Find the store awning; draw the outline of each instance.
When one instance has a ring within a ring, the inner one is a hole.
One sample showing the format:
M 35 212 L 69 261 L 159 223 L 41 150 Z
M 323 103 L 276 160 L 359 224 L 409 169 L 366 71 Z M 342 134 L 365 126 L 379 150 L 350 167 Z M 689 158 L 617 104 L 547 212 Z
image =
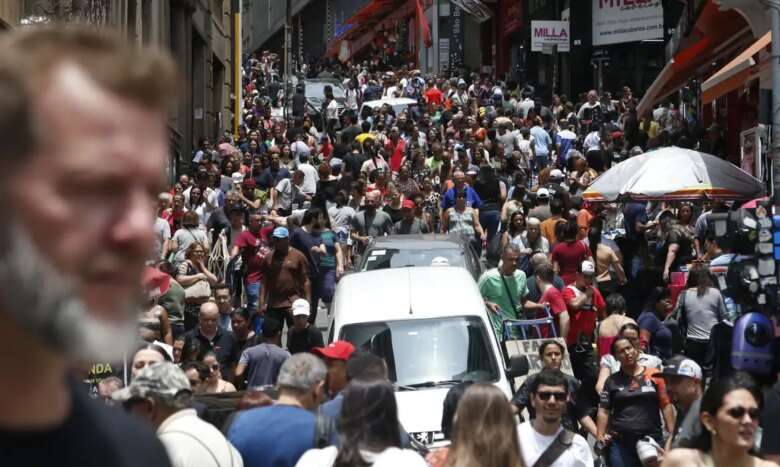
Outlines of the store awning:
M 756 66 L 758 62 L 753 57 L 767 47 L 771 45 L 771 40 L 772 36 L 770 31 L 755 42 L 738 56 L 723 67 L 714 74 L 701 85 L 702 95 L 702 103 L 705 104 L 709 103 L 721 96 L 737 89 L 756 76 L 757 71 Z
M 655 103 L 683 87 L 705 67 L 730 47 L 747 37 L 750 33 L 750 28 L 735 10 L 721 11 L 715 3 L 710 1 L 703 9 L 685 45 L 673 57 L 646 92 L 637 107 L 637 114 L 643 115 L 650 110 Z
M 382 24 L 411 16 L 415 13 L 415 8 L 418 3 L 414 0 L 372 0 L 343 23 L 353 25 L 349 30 L 329 43 L 326 53 L 327 56 L 336 56 L 345 61 L 367 47 L 380 29 Z

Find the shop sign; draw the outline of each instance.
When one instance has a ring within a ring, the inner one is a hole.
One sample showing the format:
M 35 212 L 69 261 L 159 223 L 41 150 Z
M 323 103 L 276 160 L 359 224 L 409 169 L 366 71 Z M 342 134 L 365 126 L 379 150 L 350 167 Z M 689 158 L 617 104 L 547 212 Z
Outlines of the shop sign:
M 592 44 L 596 46 L 645 40 L 663 39 L 664 25 L 662 0 L 592 0 L 593 12 Z
M 546 44 L 550 44 L 547 46 L 557 46 L 559 52 L 570 52 L 570 23 L 567 21 L 532 21 L 531 28 L 532 40 L 531 38 L 532 51 L 537 52 L 542 52 Z

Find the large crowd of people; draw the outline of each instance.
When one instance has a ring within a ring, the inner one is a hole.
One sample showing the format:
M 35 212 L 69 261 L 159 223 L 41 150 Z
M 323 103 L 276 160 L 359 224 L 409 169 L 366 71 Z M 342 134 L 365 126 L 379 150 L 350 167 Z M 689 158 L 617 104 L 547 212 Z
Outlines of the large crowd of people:
M 670 104 L 638 116 L 633 92 L 626 86 L 615 96 L 590 90 L 577 96 L 544 96 L 529 85 L 476 74 L 426 75 L 410 67 L 336 66 L 323 70 L 312 67 L 285 91 L 274 54 L 264 52 L 245 60 L 242 124 L 236 134 L 203 140 L 174 182 L 162 190 L 144 215 L 132 212 L 114 224 L 112 248 L 122 252 L 121 238 L 144 216 L 154 223 L 153 251 L 141 275 L 145 301 L 137 321 L 139 346 L 129 357 L 129 386 L 116 376 L 94 381 L 93 394 L 110 405 L 119 404 L 155 429 L 174 466 L 268 466 L 591 466 L 596 458 L 612 467 L 664 465 L 731 466 L 776 465 L 754 456 L 755 452 L 780 460 L 780 441 L 774 428 L 765 425 L 763 440 L 758 440 L 760 412 L 778 413 L 780 385 L 764 394 L 749 374 L 717 371 L 710 348 L 714 327 L 739 317 L 739 304 L 715 281 L 707 264 L 731 253 L 707 227 L 708 215 L 729 208 L 723 203 L 632 202 L 618 205 L 586 203 L 581 195 L 597 176 L 621 161 L 671 144 L 724 155 L 718 129 L 705 132 Z M 511 400 L 489 383 L 462 383 L 451 388 L 443 409 L 442 430 L 450 445 L 429 451 L 403 430 L 385 361 L 345 341 L 324 342 L 317 315 L 328 311 L 338 281 L 376 237 L 427 233 L 461 236 L 487 266 L 477 282 L 497 339 L 517 338 L 503 327 L 505 320 L 549 318 L 538 353 L 544 369 L 528 377 Z M 129 187 L 150 168 L 133 166 L 136 150 L 121 155 L 126 178 L 102 185 L 72 169 L 61 148 L 63 171 L 72 178 L 60 201 L 52 193 L 40 214 L 61 223 L 89 218 L 89 209 L 109 216 L 130 208 L 112 192 L 112 186 Z M 105 54 L 88 32 L 72 46 L 62 31 L 48 38 L 49 55 L 101 79 L 88 85 L 112 99 L 128 98 L 146 111 L 159 110 L 142 90 L 112 82 L 95 63 L 74 57 Z M 223 433 L 201 420 L 202 395 L 243 391 L 238 410 Z M 304 93 L 305 79 L 320 71 L 334 78 L 334 85 L 325 87 L 321 108 L 312 110 Z M 116 110 L 134 119 L 123 130 L 154 135 L 141 110 L 129 107 Z M 368 109 L 362 103 L 388 97 L 408 97 L 417 102 L 399 109 L 388 104 Z M 46 330 L 41 336 L 63 346 L 77 344 Z M 72 75 L 50 76 L 56 89 L 65 89 Z M 61 212 L 60 202 L 77 203 L 86 210 Z M 75 135 L 107 130 L 97 125 L 72 130 Z M 670 327 L 668 315 L 682 316 L 685 326 Z M 78 193 L 81 183 L 98 185 L 95 193 Z M 102 356 L 75 350 L 73 361 Z M 111 272 L 110 279 L 124 281 L 129 273 Z M 37 212 L 30 200 L 21 216 Z M 560 371 L 568 358 L 573 375 Z M 66 250 L 74 243 L 50 240 Z M 0 434 L 0 461 L 6 441 Z M 28 62 L 9 54 L 14 64 Z

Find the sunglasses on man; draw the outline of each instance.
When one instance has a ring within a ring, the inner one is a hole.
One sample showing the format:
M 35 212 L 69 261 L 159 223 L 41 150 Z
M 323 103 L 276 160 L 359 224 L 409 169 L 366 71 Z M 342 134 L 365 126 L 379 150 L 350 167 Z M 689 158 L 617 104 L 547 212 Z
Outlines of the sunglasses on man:
M 549 401 L 551 397 L 555 397 L 554 398 L 556 402 L 562 402 L 566 401 L 568 396 L 566 392 L 546 391 L 541 391 L 536 393 L 538 398 L 543 401 Z

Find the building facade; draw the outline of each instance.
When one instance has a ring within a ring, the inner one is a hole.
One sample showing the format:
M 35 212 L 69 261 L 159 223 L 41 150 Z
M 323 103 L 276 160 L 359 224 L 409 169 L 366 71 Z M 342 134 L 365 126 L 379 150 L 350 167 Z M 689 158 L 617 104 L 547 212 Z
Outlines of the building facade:
M 163 47 L 171 52 L 177 64 L 182 83 L 178 106 L 172 110 L 170 122 L 171 146 L 170 177 L 188 170 L 192 153 L 203 137 L 214 141 L 232 128 L 232 113 L 231 91 L 233 87 L 233 36 L 231 2 L 220 0 L 25 0 L 13 1 L 0 1 L 0 27 L 16 22 L 31 24 L 52 21 L 77 21 L 117 29 L 130 40 L 139 44 Z M 18 22 L 13 20 L 14 16 L 20 17 Z

